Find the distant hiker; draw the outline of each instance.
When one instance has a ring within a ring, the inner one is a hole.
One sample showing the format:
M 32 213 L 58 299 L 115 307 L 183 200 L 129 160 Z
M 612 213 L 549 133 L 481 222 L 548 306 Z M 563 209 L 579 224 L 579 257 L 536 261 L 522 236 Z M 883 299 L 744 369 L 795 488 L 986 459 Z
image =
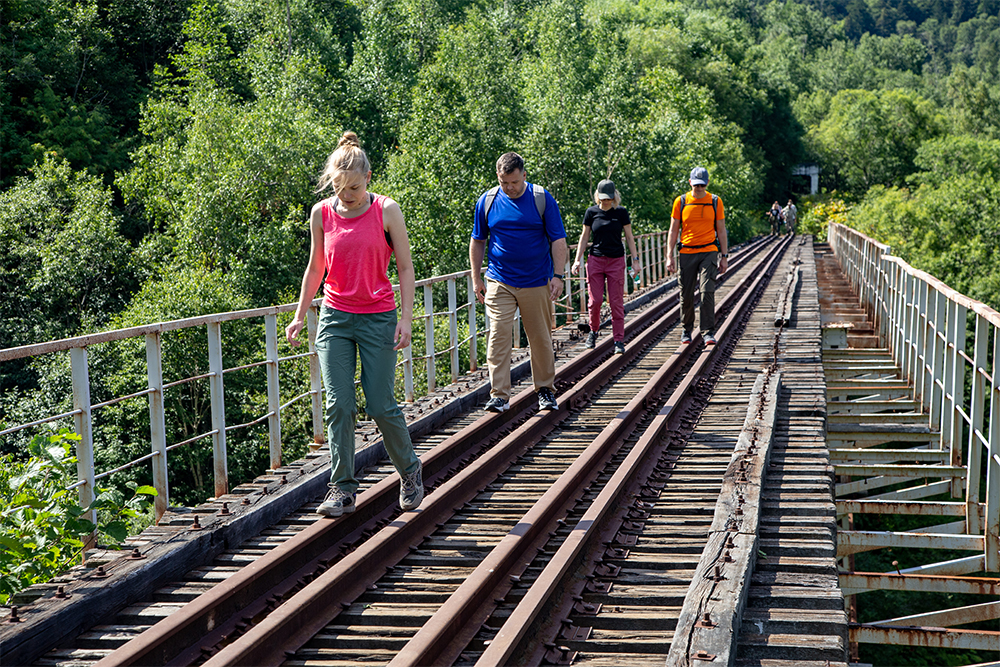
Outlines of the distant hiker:
M 499 185 L 485 192 L 476 203 L 469 253 L 473 286 L 478 301 L 484 303 L 491 323 L 486 353 L 491 385 L 490 398 L 485 407 L 486 411 L 501 412 L 508 410 L 511 392 L 512 331 L 516 309 L 520 309 L 522 324 L 528 338 L 532 378 L 540 409 L 558 410 L 554 391 L 555 359 L 552 345 L 550 303 L 562 293 L 564 284 L 563 272 L 568 252 L 565 232 L 558 206 L 551 194 L 541 186 L 528 183 L 523 159 L 517 153 L 509 152 L 497 159 L 496 170 Z M 487 285 L 479 275 L 488 245 Z
M 782 221 L 782 209 L 776 200 L 767 214 L 770 222 L 772 235 L 777 235 L 779 232 L 779 228 Z
M 791 199 L 789 199 L 787 204 L 782 212 L 787 228 L 787 232 L 790 234 L 794 234 L 797 221 L 797 208 Z
M 682 343 L 691 343 L 694 321 L 694 290 L 696 282 L 700 282 L 700 328 L 706 345 L 715 345 L 715 293 L 717 276 L 727 270 L 728 242 L 723 201 L 717 196 L 707 192 L 709 177 L 707 169 L 697 166 L 690 175 L 691 192 L 674 199 L 670 228 L 668 236 L 668 249 L 673 249 L 680 240 L 679 254 L 681 297 Z M 674 253 L 670 252 L 667 263 L 668 274 L 676 271 Z
M 624 288 L 626 264 L 625 248 L 622 242 L 623 232 L 632 258 L 632 270 L 637 276 L 641 268 L 628 212 L 621 204 L 621 195 L 611 180 L 602 180 L 598 185 L 594 197 L 595 205 L 588 208 L 584 214 L 582 230 L 571 271 L 578 274 L 589 239 L 593 236 L 587 259 L 587 275 L 589 299 L 589 323 L 590 329 L 585 346 L 591 349 L 595 347 L 601 320 L 600 315 L 606 282 L 608 299 L 612 317 L 612 332 L 615 354 L 624 353 Z
M 388 455 L 401 478 L 400 505 L 404 511 L 416 508 L 424 497 L 421 462 L 414 451 L 404 417 L 394 397 L 396 351 L 410 345 L 415 281 L 406 227 L 400 206 L 390 198 L 366 191 L 371 175 L 369 161 L 354 132 L 344 132 L 319 181 L 319 191 L 332 184 L 335 195 L 314 205 L 310 217 L 311 248 L 293 321 L 286 328 L 286 338 L 295 347 L 314 296 L 322 283 L 324 296 L 315 342 L 326 392 L 326 422 L 331 461 L 330 490 L 317 511 L 332 518 L 354 511 L 358 484 L 354 469 L 356 405 L 354 380 L 357 356 L 361 361 L 361 384 L 366 401 L 365 412 L 377 423 Z M 396 305 L 387 270 L 391 254 L 395 253 L 401 300 L 401 318 L 397 322 Z

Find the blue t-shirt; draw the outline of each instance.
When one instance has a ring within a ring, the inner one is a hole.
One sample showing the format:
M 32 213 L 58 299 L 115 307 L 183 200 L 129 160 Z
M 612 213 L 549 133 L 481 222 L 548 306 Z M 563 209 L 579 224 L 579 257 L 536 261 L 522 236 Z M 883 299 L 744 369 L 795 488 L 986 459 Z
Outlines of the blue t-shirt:
M 545 191 L 546 203 L 544 225 L 536 207 L 531 183 L 527 183 L 523 195 L 512 201 L 501 189 L 497 193 L 489 212 L 489 224 L 487 229 L 485 210 L 486 192 L 479 199 L 475 208 L 472 238 L 476 240 L 488 240 L 487 247 L 488 267 L 486 273 L 488 278 L 516 288 L 528 288 L 546 285 L 553 275 L 553 271 L 550 242 L 567 237 L 557 204 L 549 191 Z

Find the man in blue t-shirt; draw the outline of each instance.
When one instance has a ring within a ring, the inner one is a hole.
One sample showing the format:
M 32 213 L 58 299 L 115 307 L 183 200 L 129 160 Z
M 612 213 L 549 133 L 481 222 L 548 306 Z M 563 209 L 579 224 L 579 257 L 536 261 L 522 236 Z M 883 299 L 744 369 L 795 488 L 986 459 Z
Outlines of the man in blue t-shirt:
M 528 339 L 533 383 L 541 409 L 558 410 L 554 392 L 555 362 L 551 336 L 551 302 L 562 293 L 567 252 L 566 235 L 557 204 L 549 192 L 527 182 L 523 158 L 510 151 L 497 160 L 497 176 L 500 185 L 480 196 L 475 208 L 474 226 L 470 243 L 470 260 L 473 285 L 478 301 L 485 304 L 490 323 L 487 351 L 487 360 L 491 383 L 491 397 L 485 407 L 487 411 L 502 412 L 509 408 L 511 385 L 512 328 L 516 311 L 520 307 L 522 324 Z M 489 264 L 486 273 L 490 285 L 485 285 L 480 274 L 488 243 Z

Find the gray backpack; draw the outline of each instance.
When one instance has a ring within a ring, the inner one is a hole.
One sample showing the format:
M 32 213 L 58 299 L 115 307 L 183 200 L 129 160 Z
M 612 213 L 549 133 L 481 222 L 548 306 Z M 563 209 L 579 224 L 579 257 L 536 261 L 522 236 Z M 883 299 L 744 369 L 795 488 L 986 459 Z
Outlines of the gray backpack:
M 546 205 L 545 190 L 541 185 L 536 184 L 532 184 L 532 189 L 535 205 L 544 225 L 544 213 Z M 487 229 L 489 225 L 488 218 L 489 212 L 497 195 L 501 189 L 499 185 L 490 189 L 487 193 L 484 204 L 484 215 Z

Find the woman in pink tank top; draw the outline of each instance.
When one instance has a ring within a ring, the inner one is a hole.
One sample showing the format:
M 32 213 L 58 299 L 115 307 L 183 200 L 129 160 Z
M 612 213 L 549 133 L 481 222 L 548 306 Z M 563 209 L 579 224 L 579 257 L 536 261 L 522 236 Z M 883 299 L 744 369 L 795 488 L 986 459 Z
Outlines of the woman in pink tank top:
M 323 286 L 323 298 L 315 346 L 320 362 L 326 396 L 326 426 L 331 458 L 330 490 L 317 511 L 332 518 L 355 510 L 358 485 L 354 469 L 356 409 L 355 379 L 357 358 L 361 360 L 360 380 L 366 403 L 365 412 L 378 424 L 386 451 L 401 478 L 400 503 L 403 510 L 415 509 L 423 499 L 422 465 L 413 448 L 404 417 L 394 397 L 396 353 L 411 343 L 415 277 L 404 219 L 399 205 L 392 199 L 366 191 L 371 175 L 370 164 L 354 132 L 345 132 L 319 180 L 319 191 L 331 185 L 336 195 L 315 204 L 310 217 L 311 248 L 293 321 L 286 328 L 286 338 L 295 347 L 317 290 Z M 391 255 L 395 253 L 400 295 L 400 315 L 397 321 L 396 304 L 387 270 Z

